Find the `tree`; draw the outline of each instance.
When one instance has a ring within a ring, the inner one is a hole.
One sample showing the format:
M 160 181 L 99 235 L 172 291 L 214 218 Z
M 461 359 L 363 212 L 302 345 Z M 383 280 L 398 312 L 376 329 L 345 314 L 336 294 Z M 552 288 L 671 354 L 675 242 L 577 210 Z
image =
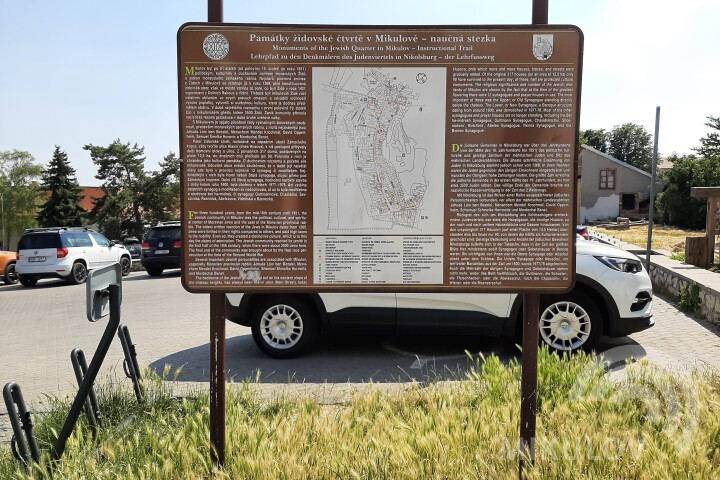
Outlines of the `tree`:
M 159 164 L 161 170 L 152 172 L 146 176 L 142 197 L 142 203 L 144 207 L 144 219 L 146 223 L 154 224 L 161 221 L 165 221 L 178 218 L 180 194 L 180 161 L 172 151 Z
M 706 126 L 711 128 L 713 131 L 708 134 L 704 137 L 700 139 L 701 147 L 693 149 L 701 156 L 707 158 L 715 158 L 720 159 L 720 117 L 707 116 L 708 122 L 705 123 Z
M 647 132 L 643 126 L 627 123 L 620 126 L 615 126 L 609 134 L 608 143 L 608 153 L 615 158 L 636 167 L 649 172 L 651 169 L 653 153 L 652 136 Z
M 25 228 L 36 226 L 36 213 L 40 189 L 36 183 L 43 171 L 43 167 L 35 163 L 35 159 L 29 152 L 14 150 L 0 152 L 0 244 L 9 245 L 10 239 L 13 234 L 21 234 Z
M 607 131 L 603 129 L 594 130 L 592 129 L 588 129 L 580 132 L 580 143 L 585 144 L 602 152 L 607 154 L 608 146 L 608 139 L 609 135 Z
M 673 167 L 665 174 L 665 185 L 662 192 L 658 197 L 657 203 L 659 212 L 663 215 L 664 222 L 681 228 L 696 229 L 701 229 L 705 227 L 706 206 L 706 199 L 690 197 L 691 187 L 714 186 L 720 185 L 720 160 L 710 158 L 699 158 L 693 155 L 681 157 L 674 155 L 668 158 L 673 163 Z
M 80 187 L 76 178 L 76 170 L 71 167 L 66 153 L 56 146 L 53 156 L 43 176 L 42 188 L 50 192 L 50 196 L 42 206 L 37 218 L 38 223 L 43 227 L 66 226 L 81 226 L 85 219 L 85 213 L 80 204 L 83 198 Z
M 140 147 L 136 144 L 131 147 L 130 143 L 124 144 L 117 139 L 107 147 L 84 145 L 84 149 L 89 151 L 93 161 L 98 167 L 98 172 L 95 177 L 105 182 L 101 186 L 105 195 L 95 203 L 93 210 L 91 214 L 105 234 L 110 238 L 119 239 L 126 235 L 140 237 L 143 231 L 143 219 L 141 201 L 141 196 L 146 179 L 144 168 L 144 147 Z

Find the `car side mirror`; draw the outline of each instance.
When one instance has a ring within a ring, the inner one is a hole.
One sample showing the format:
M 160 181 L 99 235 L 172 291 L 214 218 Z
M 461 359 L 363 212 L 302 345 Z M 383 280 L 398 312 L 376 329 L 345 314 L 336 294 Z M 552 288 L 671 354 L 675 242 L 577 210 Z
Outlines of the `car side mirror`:
M 116 240 L 110 240 L 109 245 L 111 247 L 116 245 L 120 242 Z

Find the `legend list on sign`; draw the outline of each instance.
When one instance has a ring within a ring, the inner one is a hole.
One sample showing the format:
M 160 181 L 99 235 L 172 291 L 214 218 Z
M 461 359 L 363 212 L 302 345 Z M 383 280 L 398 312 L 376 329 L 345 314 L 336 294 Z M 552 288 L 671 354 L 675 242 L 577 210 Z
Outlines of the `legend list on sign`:
M 315 236 L 314 241 L 314 284 L 421 284 L 428 285 L 443 283 L 443 242 L 441 236 Z

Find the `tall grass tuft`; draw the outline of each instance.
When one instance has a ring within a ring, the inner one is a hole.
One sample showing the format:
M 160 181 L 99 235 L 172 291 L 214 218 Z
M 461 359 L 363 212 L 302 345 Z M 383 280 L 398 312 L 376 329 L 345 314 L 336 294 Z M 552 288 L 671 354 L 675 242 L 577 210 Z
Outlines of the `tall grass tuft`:
M 466 378 L 450 382 L 436 381 L 410 385 L 402 392 L 388 393 L 378 386 L 358 392 L 345 404 L 323 405 L 310 398 L 282 397 L 264 401 L 251 381 L 232 386 L 227 395 L 227 452 L 225 468 L 217 470 L 210 464 L 209 397 L 203 393 L 181 400 L 173 399 L 172 384 L 150 374 L 147 384 L 148 402 L 139 406 L 129 389 L 110 384 L 98 390 L 105 423 L 94 439 L 81 421 L 61 461 L 53 465 L 45 458 L 42 464 L 28 470 L 4 451 L 0 455 L 0 478 L 182 479 L 187 478 L 274 479 L 320 478 L 367 479 L 414 479 L 517 478 L 517 450 L 519 439 L 520 366 L 516 360 L 506 365 L 493 356 L 478 359 Z M 539 393 L 535 466 L 528 471 L 528 478 L 699 478 L 720 478 L 720 377 L 714 373 L 670 374 L 641 362 L 628 367 L 625 379 L 610 382 L 601 363 L 591 355 L 560 357 L 543 349 L 539 356 Z M 48 450 L 69 406 L 59 403 L 37 423 L 42 448 Z

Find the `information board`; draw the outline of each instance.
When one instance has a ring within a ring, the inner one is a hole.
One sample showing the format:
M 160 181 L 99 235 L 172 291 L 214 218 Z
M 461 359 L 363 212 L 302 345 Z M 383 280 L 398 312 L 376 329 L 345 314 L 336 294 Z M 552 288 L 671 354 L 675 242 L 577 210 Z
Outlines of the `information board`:
M 460 27 L 331 27 L 216 24 L 185 24 L 178 32 L 179 113 L 182 168 L 183 285 L 191 292 L 305 291 L 522 292 L 564 292 L 573 285 L 575 264 L 575 206 L 582 33 L 574 26 Z

